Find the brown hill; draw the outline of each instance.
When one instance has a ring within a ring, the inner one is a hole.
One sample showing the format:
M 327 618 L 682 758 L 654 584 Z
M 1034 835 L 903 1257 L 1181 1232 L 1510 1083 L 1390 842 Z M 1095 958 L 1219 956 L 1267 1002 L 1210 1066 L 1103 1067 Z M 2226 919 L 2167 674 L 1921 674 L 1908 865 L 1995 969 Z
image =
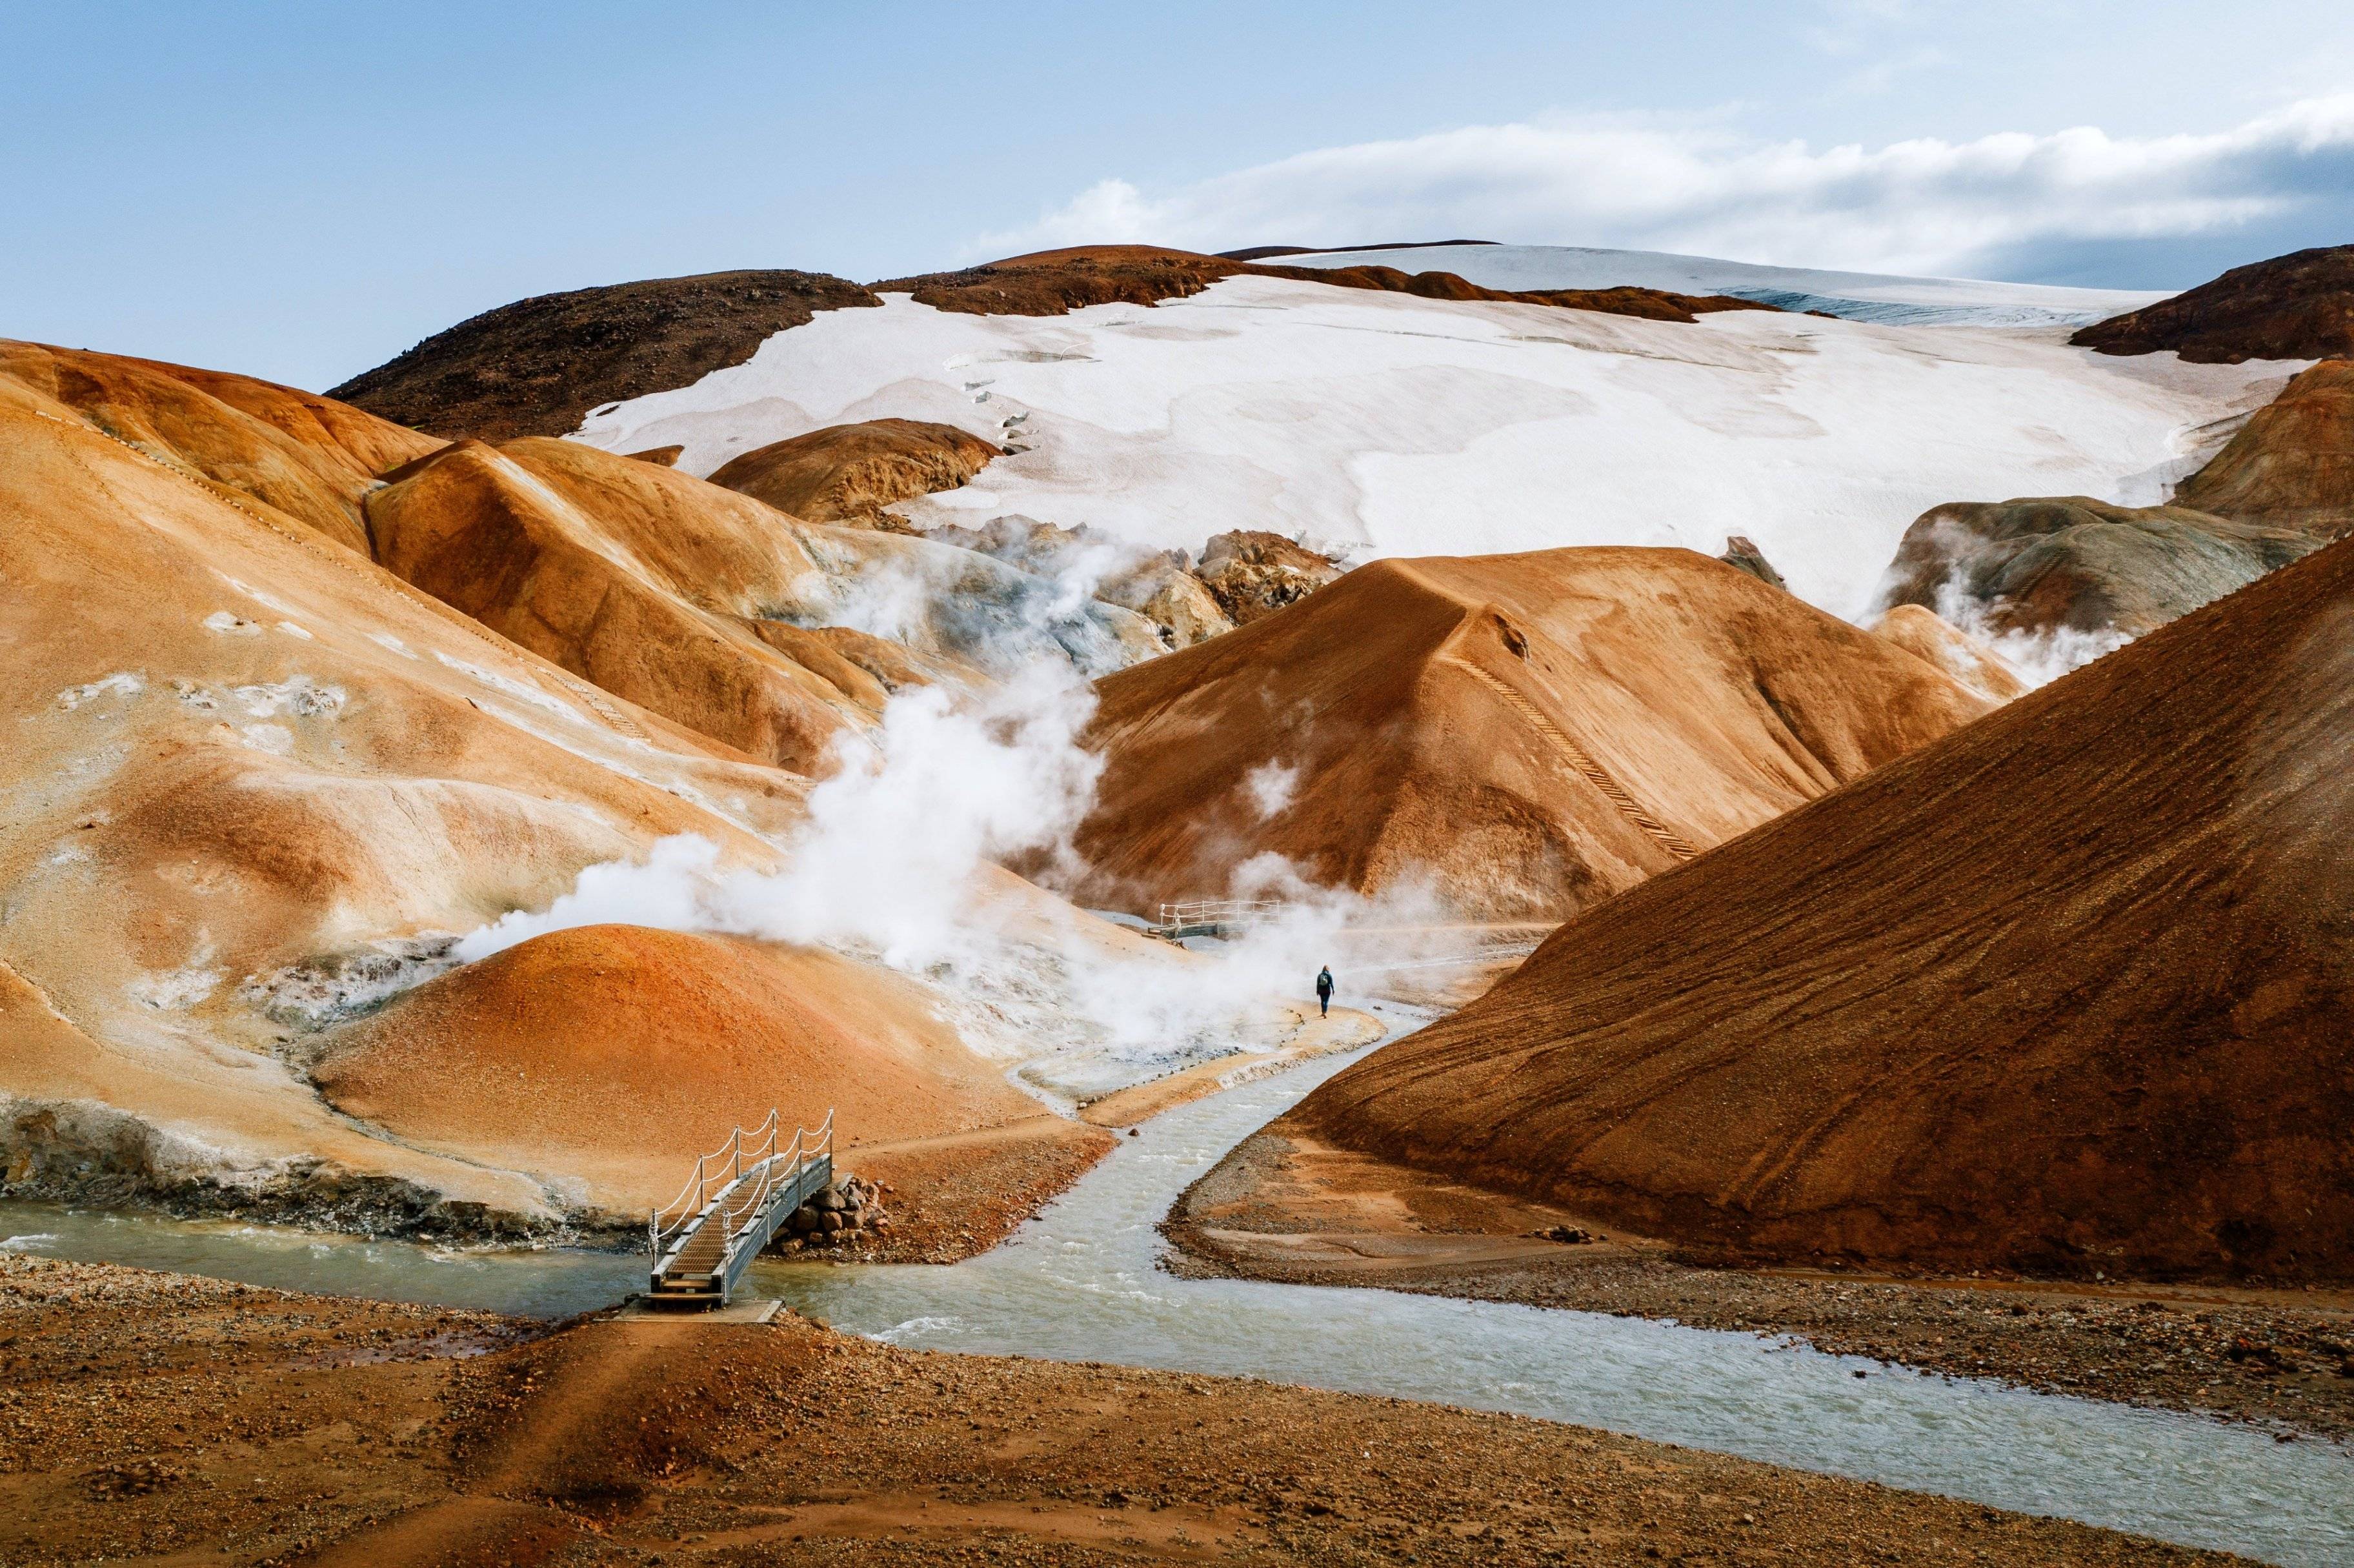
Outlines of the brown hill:
M 2250 359 L 2309 359 L 2354 355 L 2354 244 L 2307 249 L 2234 269 L 2209 282 L 2143 308 L 2078 330 L 2069 342 L 2112 355 L 2137 355 L 2171 349 L 2193 363 L 2238 363 Z
M 2299 374 L 2269 405 L 2258 410 L 2214 458 L 2177 489 L 2174 502 L 2242 521 L 2293 529 L 2327 539 L 2354 532 L 2354 359 L 2329 359 Z
M 1135 908 L 1223 892 L 1244 862 L 1273 851 L 1317 883 L 1369 891 L 1428 876 L 1465 916 L 1561 919 L 1973 719 L 1990 705 L 1919 659 L 1723 564 L 1686 551 L 1596 547 L 1481 557 L 1377 561 L 1237 631 L 1098 681 L 1100 709 L 1084 742 L 1107 759 L 1097 805 L 1076 841 L 1092 867 L 1081 900 Z
M 1888 603 L 1935 609 L 1955 592 L 1981 607 L 1995 631 L 2037 633 L 2060 629 L 2139 636 L 2312 551 L 2320 539 L 2299 531 L 2229 519 L 2179 505 L 2127 508 L 2081 496 L 1947 503 L 1930 509 L 1909 525 L 1890 569 Z
M 361 517 L 361 498 L 376 474 L 434 450 L 440 442 L 340 403 L 252 378 L 133 358 L 0 339 L 0 378 L 13 382 L 37 403 L 54 407 L 167 464 L 220 487 L 239 500 L 364 555 L 369 549 Z
M 835 1112 L 838 1144 L 933 1136 L 1025 1118 L 1038 1108 L 936 1018 L 931 998 L 903 978 L 816 950 L 621 925 L 552 932 L 435 979 L 327 1038 L 313 1075 L 334 1107 L 405 1141 L 457 1158 L 587 1181 L 596 1207 L 623 1213 L 667 1202 L 695 1158 L 777 1107 L 786 1134 Z
M 2343 752 L 2354 715 L 2354 543 L 2339 543 L 1571 923 L 1479 1002 L 1335 1077 L 1294 1113 L 1311 1132 L 1395 1160 L 1559 1202 L 1616 1225 L 1740 1254 L 2136 1277 L 2219 1275 L 2345 1280 L 2354 1272 L 2354 896 L 2341 847 L 2354 788 Z
M 928 493 L 960 488 L 1004 450 L 953 426 L 899 418 L 885 418 L 818 429 L 743 452 L 709 475 L 709 481 L 811 522 L 848 522 L 906 532 L 907 524 L 883 511 L 889 504 Z
M 854 630 L 806 630 L 781 619 L 826 572 L 809 552 L 810 530 L 762 503 L 671 470 L 567 441 L 533 438 L 495 448 L 470 440 L 393 472 L 366 504 L 378 559 L 393 572 L 553 663 L 737 749 L 801 772 L 813 771 L 837 729 L 877 715 L 892 689 L 970 671 Z
M 1449 272 L 1428 271 L 1414 274 L 1378 265 L 1328 269 L 1270 265 L 1144 245 L 1084 246 L 1027 254 L 966 270 L 886 281 L 872 285 L 876 292 L 909 292 L 917 302 L 947 312 L 980 314 L 1060 315 L 1079 308 L 1114 302 L 1150 305 L 1166 299 L 1189 297 L 1235 275 L 1274 277 L 1340 287 L 1407 292 L 1434 299 L 1498 301 L 1595 311 L 1689 323 L 1706 312 L 1776 308 L 1728 296 L 1690 296 L 1633 286 L 1595 291 L 1505 291 L 1480 287 Z
M 1999 704 L 2011 700 L 2029 689 L 2015 670 L 1988 646 L 1945 622 L 1932 611 L 1915 604 L 1900 604 L 1883 613 L 1871 628 L 1875 633 L 1924 660 L 1973 691 Z
M 818 311 L 880 304 L 870 291 L 838 278 L 790 270 L 734 271 L 626 283 L 532 297 L 479 314 L 427 339 L 389 362 L 334 387 L 329 395 L 391 420 L 450 438 L 467 436 L 491 441 L 569 433 L 592 407 L 686 386 L 713 371 L 743 364 L 769 335 L 810 321 Z

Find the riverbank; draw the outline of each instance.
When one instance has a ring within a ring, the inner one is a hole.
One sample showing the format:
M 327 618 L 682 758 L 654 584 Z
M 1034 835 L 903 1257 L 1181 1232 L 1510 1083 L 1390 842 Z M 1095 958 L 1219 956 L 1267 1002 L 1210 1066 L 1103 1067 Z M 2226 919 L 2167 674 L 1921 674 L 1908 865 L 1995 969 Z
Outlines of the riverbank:
M 2082 1526 L 1535 1420 L 1195 1374 L 906 1351 L 784 1316 L 769 1324 L 598 1318 L 552 1330 L 486 1314 L 297 1295 L 176 1276 L 0 1254 L 0 1562 L 30 1564 L 107 1559 L 387 1565 L 430 1562 L 746 1563 L 1191 1561 L 1255 1563 L 1737 1561 L 2191 1564 L 2243 1561 Z
M 1161 1229 L 1174 1247 L 1172 1272 L 1312 1285 L 1374 1287 L 1429 1295 L 1672 1320 L 1698 1328 L 1791 1337 L 1823 1350 L 1958 1377 L 1988 1378 L 2040 1391 L 2270 1424 L 2283 1431 L 2342 1440 L 2354 1436 L 2354 1295 L 2200 1286 L 2088 1285 L 2005 1279 L 1903 1279 L 1844 1270 L 1738 1269 L 1696 1264 L 1665 1243 L 1628 1235 L 1562 1209 L 1497 1194 L 1325 1145 L 1279 1123 L 1244 1140 L 1180 1198 Z M 1599 1240 L 1551 1239 L 1578 1233 Z

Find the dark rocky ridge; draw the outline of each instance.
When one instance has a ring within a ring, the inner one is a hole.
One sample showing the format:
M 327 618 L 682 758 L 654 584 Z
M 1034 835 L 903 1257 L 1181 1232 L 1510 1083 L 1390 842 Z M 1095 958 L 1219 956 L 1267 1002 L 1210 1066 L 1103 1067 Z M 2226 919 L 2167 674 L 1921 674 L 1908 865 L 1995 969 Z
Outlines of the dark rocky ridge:
M 639 281 L 532 297 L 480 314 L 427 339 L 391 361 L 334 387 L 328 395 L 386 418 L 447 438 L 471 437 L 496 443 L 525 436 L 559 436 L 576 429 L 589 408 L 688 385 L 713 371 L 743 364 L 768 336 L 810 321 L 817 311 L 881 304 L 875 294 L 846 280 L 792 270 L 734 271 Z
M 2240 363 L 2249 359 L 2311 359 L 2354 355 L 2354 244 L 2302 250 L 2229 270 L 2213 281 L 2144 308 L 2084 327 L 2070 337 L 2071 344 L 2114 355 L 2137 355 L 2172 349 L 2186 360 L 2201 363 Z
M 1094 305 L 1122 302 L 1144 305 L 1193 295 L 1232 276 L 1259 276 L 1447 300 L 1518 302 L 1690 323 L 1704 313 L 1776 308 L 1729 296 L 1691 296 L 1634 286 L 1589 291 L 1508 291 L 1483 288 L 1449 272 L 1409 273 L 1379 265 L 1329 269 L 1261 265 L 1228 258 L 1140 245 L 1076 247 L 1015 257 L 970 269 L 885 281 L 873 285 L 877 292 L 909 292 L 917 302 L 943 311 L 979 314 L 1055 315 Z
M 1341 254 L 1467 246 L 1494 246 L 1500 241 L 1458 238 L 1445 240 L 1362 244 L 1320 248 L 1280 244 L 1253 247 L 1215 253 L 1224 259 L 1240 261 L 1257 261 L 1303 254 Z

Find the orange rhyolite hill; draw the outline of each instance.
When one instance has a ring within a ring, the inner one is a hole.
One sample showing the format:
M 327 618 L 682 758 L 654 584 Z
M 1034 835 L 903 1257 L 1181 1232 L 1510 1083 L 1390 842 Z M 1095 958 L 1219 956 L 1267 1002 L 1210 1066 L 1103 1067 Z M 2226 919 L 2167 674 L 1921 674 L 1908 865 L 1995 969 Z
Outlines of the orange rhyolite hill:
M 1100 709 L 1084 741 L 1107 759 L 1098 801 L 1077 842 L 1094 868 L 1079 896 L 1148 911 L 1156 901 L 1218 895 L 1254 856 L 1279 854 L 1313 883 L 1367 891 L 1425 880 L 1461 916 L 1501 919 L 1564 918 L 1974 719 L 1993 705 L 1917 657 L 1720 562 L 1688 551 L 1616 547 L 1376 561 L 1238 631 L 1099 680 Z

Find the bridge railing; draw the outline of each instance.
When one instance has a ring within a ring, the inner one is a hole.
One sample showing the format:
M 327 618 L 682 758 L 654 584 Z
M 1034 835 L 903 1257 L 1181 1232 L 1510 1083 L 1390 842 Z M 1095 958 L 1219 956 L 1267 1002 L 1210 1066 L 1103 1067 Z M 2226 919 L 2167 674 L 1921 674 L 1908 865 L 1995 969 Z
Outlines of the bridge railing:
M 760 1215 L 778 1191 L 794 1179 L 807 1164 L 832 1154 L 833 1110 L 830 1110 L 815 1132 L 798 1128 L 788 1146 L 780 1152 L 772 1146 L 766 1159 L 750 1168 L 755 1180 L 740 1185 L 732 1196 L 726 1196 L 717 1218 L 723 1223 L 723 1237 L 731 1243 L 749 1221 Z
M 723 1256 L 748 1225 L 758 1222 L 778 1192 L 819 1160 L 830 1161 L 833 1147 L 834 1111 L 831 1107 L 818 1129 L 798 1128 L 780 1148 L 779 1113 L 774 1107 L 761 1123 L 748 1131 L 739 1126 L 719 1149 L 700 1157 L 685 1183 L 672 1202 L 649 1213 L 649 1251 L 658 1261 L 700 1226 L 717 1224 Z
M 1272 919 L 1287 906 L 1278 900 L 1216 899 L 1159 904 L 1157 927 L 1164 930 L 1248 924 Z

